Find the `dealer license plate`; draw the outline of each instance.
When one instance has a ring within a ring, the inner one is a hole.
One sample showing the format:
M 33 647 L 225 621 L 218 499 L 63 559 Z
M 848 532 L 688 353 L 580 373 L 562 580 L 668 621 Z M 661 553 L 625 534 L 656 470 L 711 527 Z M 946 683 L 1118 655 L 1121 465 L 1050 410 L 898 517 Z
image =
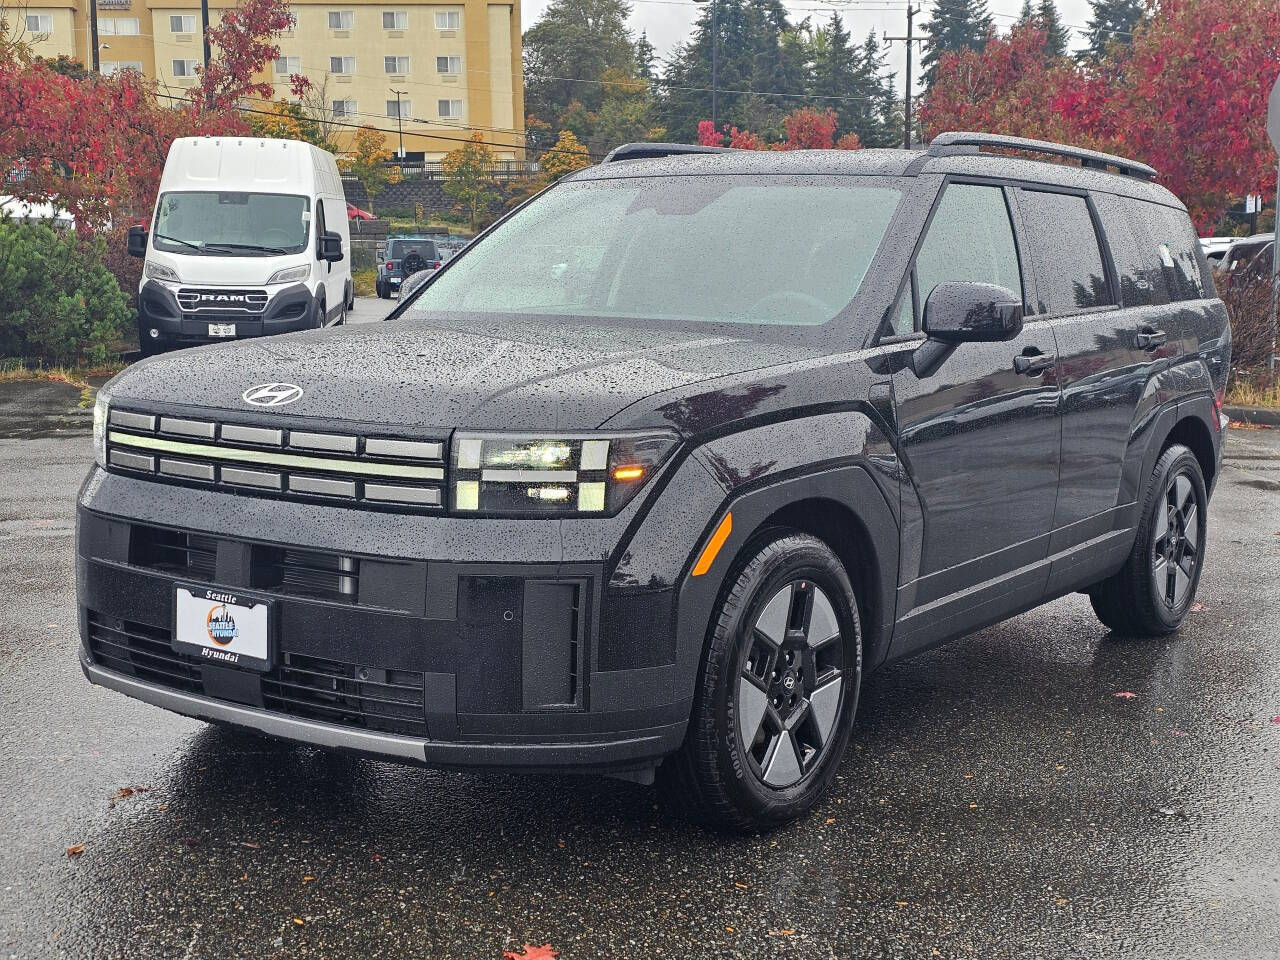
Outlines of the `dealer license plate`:
M 265 670 L 270 668 L 271 602 L 213 588 L 175 586 L 175 629 L 172 646 L 179 652 L 193 654 L 211 662 L 236 667 Z

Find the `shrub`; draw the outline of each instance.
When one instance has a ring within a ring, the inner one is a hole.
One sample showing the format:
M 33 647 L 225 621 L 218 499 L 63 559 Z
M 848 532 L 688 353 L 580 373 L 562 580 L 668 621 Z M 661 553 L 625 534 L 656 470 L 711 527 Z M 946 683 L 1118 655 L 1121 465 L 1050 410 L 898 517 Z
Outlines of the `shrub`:
M 1269 362 L 1272 345 L 1272 288 L 1270 276 L 1251 281 L 1233 282 L 1219 278 L 1219 293 L 1227 307 L 1232 327 L 1232 380 L 1270 386 Z
M 40 223 L 23 223 L 0 219 L 0 355 L 51 365 L 100 364 L 109 358 L 112 346 L 128 332 L 132 316 L 126 298 L 110 271 L 103 264 L 105 240 L 83 240 L 72 231 L 62 232 Z

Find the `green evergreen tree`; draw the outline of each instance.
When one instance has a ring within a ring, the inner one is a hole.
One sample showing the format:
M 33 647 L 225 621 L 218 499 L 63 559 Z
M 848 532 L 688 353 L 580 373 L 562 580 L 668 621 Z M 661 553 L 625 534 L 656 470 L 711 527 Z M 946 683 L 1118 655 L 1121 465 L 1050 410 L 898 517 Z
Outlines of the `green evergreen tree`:
M 820 40 L 814 45 L 812 94 L 818 109 L 829 107 L 837 112 L 839 132 L 856 131 L 865 103 L 854 99 L 865 94 L 860 59 L 851 44 L 851 37 L 838 13 L 833 13 L 828 24 L 819 30 Z
M 1041 0 L 1037 12 L 1037 17 L 1040 27 L 1046 32 L 1046 51 L 1057 58 L 1067 55 L 1069 34 L 1062 22 L 1054 0 Z
M 1026 26 L 1036 19 L 1036 12 L 1032 0 L 1023 0 L 1023 5 L 1016 21 L 1015 25 L 1021 27 Z
M 652 44 L 647 38 L 647 32 L 642 32 L 635 44 L 635 57 L 638 75 L 652 85 L 657 78 L 655 70 L 656 53 Z
M 923 25 L 924 31 L 931 39 L 925 46 L 925 51 L 920 64 L 924 68 L 926 86 L 932 86 L 938 61 L 943 54 L 967 48 L 981 51 L 984 47 L 989 34 L 993 29 L 993 20 L 989 12 L 986 0 L 935 0 L 931 19 Z
M 597 82 L 607 69 L 620 70 L 630 76 L 637 75 L 636 49 L 626 24 L 632 8 L 625 0 L 553 0 L 542 16 L 523 36 L 524 80 L 527 112 L 558 129 L 562 117 L 576 100 L 588 111 L 598 111 L 603 99 L 603 86 Z
M 1095 61 L 1103 59 L 1112 45 L 1126 46 L 1131 43 L 1133 30 L 1146 18 L 1146 0 L 1091 0 L 1092 14 L 1086 30 L 1086 45 L 1079 55 L 1082 60 Z

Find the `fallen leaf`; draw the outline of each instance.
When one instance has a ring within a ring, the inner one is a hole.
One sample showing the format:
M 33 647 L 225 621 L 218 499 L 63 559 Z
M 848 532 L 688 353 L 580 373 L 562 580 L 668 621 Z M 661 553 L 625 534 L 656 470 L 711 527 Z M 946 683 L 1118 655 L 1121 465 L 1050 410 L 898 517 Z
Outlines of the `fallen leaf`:
M 240 843 L 241 846 L 251 849 L 260 849 L 260 844 L 254 842 L 242 841 Z
M 735 929 L 731 926 L 725 926 L 724 930 L 728 933 L 733 933 Z
M 293 923 L 297 926 L 303 926 L 305 922 L 301 917 L 293 917 Z
M 1065 769 L 1065 765 L 1063 764 L 1057 764 L 1056 766 L 1056 770 L 1061 771 Z
M 85 843 L 81 842 L 73 845 L 66 848 L 66 855 L 69 857 L 77 857 L 83 854 L 85 850 Z
M 831 817 L 826 819 L 826 824 L 829 825 L 834 824 L 837 820 L 833 817 Z
M 908 902 L 903 900 L 895 901 L 897 907 L 904 907 L 908 906 Z
M 1129 700 L 1136 699 L 1138 698 L 1138 694 L 1128 691 L 1119 691 L 1114 694 L 1114 698 Z
M 304 875 L 301 882 L 306 883 L 314 882 L 315 877 L 310 875 Z
M 1271 721 L 1274 724 L 1280 724 L 1280 715 L 1276 715 L 1278 716 L 1273 717 Z
M 734 883 L 735 888 L 746 891 L 748 889 L 748 885 L 738 882 Z
M 371 854 L 371 862 L 380 862 L 383 858 L 379 853 L 375 852 Z
M 791 928 L 786 928 L 782 929 L 766 931 L 768 936 L 783 937 L 794 935 L 795 931 Z
M 1055 904 L 1059 906 L 1066 906 L 1069 901 L 1062 897 L 1055 897 Z
M 1197 602 L 1191 606 L 1191 612 L 1206 612 L 1208 609 L 1204 604 Z
M 1177 728 L 1172 728 L 1170 731 L 1171 735 L 1177 737 L 1184 737 L 1188 736 L 1187 731 Z
M 555 960 L 559 955 L 559 951 L 553 948 L 550 943 L 539 946 L 535 946 L 525 943 L 520 954 L 504 950 L 504 960 Z
M 969 805 L 969 809 L 977 809 L 978 805 L 976 802 L 971 802 Z

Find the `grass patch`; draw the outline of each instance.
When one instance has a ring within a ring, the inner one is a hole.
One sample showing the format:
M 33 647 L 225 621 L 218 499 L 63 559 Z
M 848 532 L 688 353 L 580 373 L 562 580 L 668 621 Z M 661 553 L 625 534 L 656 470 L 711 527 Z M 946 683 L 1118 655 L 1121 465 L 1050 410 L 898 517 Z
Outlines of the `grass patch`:
M 1253 383 L 1245 380 L 1234 379 L 1229 387 L 1226 395 L 1225 402 L 1230 405 L 1260 407 L 1280 407 L 1280 381 L 1270 385 Z
M 96 367 L 77 367 L 30 365 L 14 358 L 0 359 L 0 382 L 31 381 L 35 380 L 64 383 L 80 389 L 81 395 L 79 405 L 82 409 L 93 405 L 96 390 L 88 382 L 89 378 L 109 377 L 128 366 L 122 361 Z
M 376 292 L 376 282 L 377 268 L 366 268 L 359 270 L 353 271 L 352 276 L 354 291 L 357 296 L 374 296 Z

